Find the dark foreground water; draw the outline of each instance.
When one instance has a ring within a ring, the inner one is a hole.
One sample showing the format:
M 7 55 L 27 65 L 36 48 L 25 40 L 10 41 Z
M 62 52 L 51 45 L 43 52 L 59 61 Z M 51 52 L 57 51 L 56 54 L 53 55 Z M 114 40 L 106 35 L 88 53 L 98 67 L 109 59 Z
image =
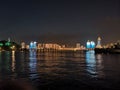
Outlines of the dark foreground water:
M 85 53 L 80 52 L 74 53 L 52 53 L 48 52 L 44 53 L 28 52 L 0 52 L 0 81 L 11 80 L 21 80 L 28 81 L 34 87 L 35 87 L 40 90 L 86 90 L 84 89 L 93 90 L 101 90 L 105 89 L 108 90 L 112 89 L 115 90 L 119 90 L 120 88 L 120 55 L 118 54 L 94 54 L 94 51 L 89 51 Z

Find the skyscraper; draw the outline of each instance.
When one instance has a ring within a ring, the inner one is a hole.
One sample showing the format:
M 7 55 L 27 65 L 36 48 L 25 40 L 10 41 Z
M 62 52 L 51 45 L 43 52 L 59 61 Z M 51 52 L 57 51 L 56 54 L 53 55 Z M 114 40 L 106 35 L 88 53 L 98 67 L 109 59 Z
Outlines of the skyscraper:
M 102 48 L 101 43 L 101 38 L 99 37 L 98 36 L 96 48 Z

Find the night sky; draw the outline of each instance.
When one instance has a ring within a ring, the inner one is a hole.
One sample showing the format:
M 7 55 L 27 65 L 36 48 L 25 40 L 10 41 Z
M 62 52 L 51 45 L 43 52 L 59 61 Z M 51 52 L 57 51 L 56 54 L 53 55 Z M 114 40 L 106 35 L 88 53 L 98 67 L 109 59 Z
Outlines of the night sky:
M 87 40 L 92 40 L 96 41 L 97 37 L 101 35 L 102 41 L 102 43 L 107 44 L 105 43 L 111 42 L 115 42 L 120 39 L 120 0 L 68 0 L 18 0 L 14 0 L 16 1 L 10 0 L 1 0 L 0 3 L 0 38 L 1 40 L 5 40 L 9 37 L 14 41 L 19 42 L 24 41 L 27 43 L 31 41 L 35 41 L 45 43 L 54 42 L 60 44 L 64 44 L 73 45 L 78 42 L 84 45 Z

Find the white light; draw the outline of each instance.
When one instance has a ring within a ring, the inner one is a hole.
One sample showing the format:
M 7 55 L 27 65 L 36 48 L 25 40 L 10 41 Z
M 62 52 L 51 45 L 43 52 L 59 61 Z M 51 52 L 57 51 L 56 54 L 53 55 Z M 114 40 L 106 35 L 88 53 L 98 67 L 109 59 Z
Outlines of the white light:
M 35 44 L 38 42 L 34 41 L 34 45 Z

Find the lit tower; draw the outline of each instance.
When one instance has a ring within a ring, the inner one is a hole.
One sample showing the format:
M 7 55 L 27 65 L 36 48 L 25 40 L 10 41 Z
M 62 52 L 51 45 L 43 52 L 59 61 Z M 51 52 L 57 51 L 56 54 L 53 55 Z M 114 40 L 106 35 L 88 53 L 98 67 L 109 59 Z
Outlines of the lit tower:
M 101 38 L 99 37 L 98 36 L 96 48 L 102 48 L 101 43 Z
M 11 41 L 9 37 L 8 40 L 9 43 Z

